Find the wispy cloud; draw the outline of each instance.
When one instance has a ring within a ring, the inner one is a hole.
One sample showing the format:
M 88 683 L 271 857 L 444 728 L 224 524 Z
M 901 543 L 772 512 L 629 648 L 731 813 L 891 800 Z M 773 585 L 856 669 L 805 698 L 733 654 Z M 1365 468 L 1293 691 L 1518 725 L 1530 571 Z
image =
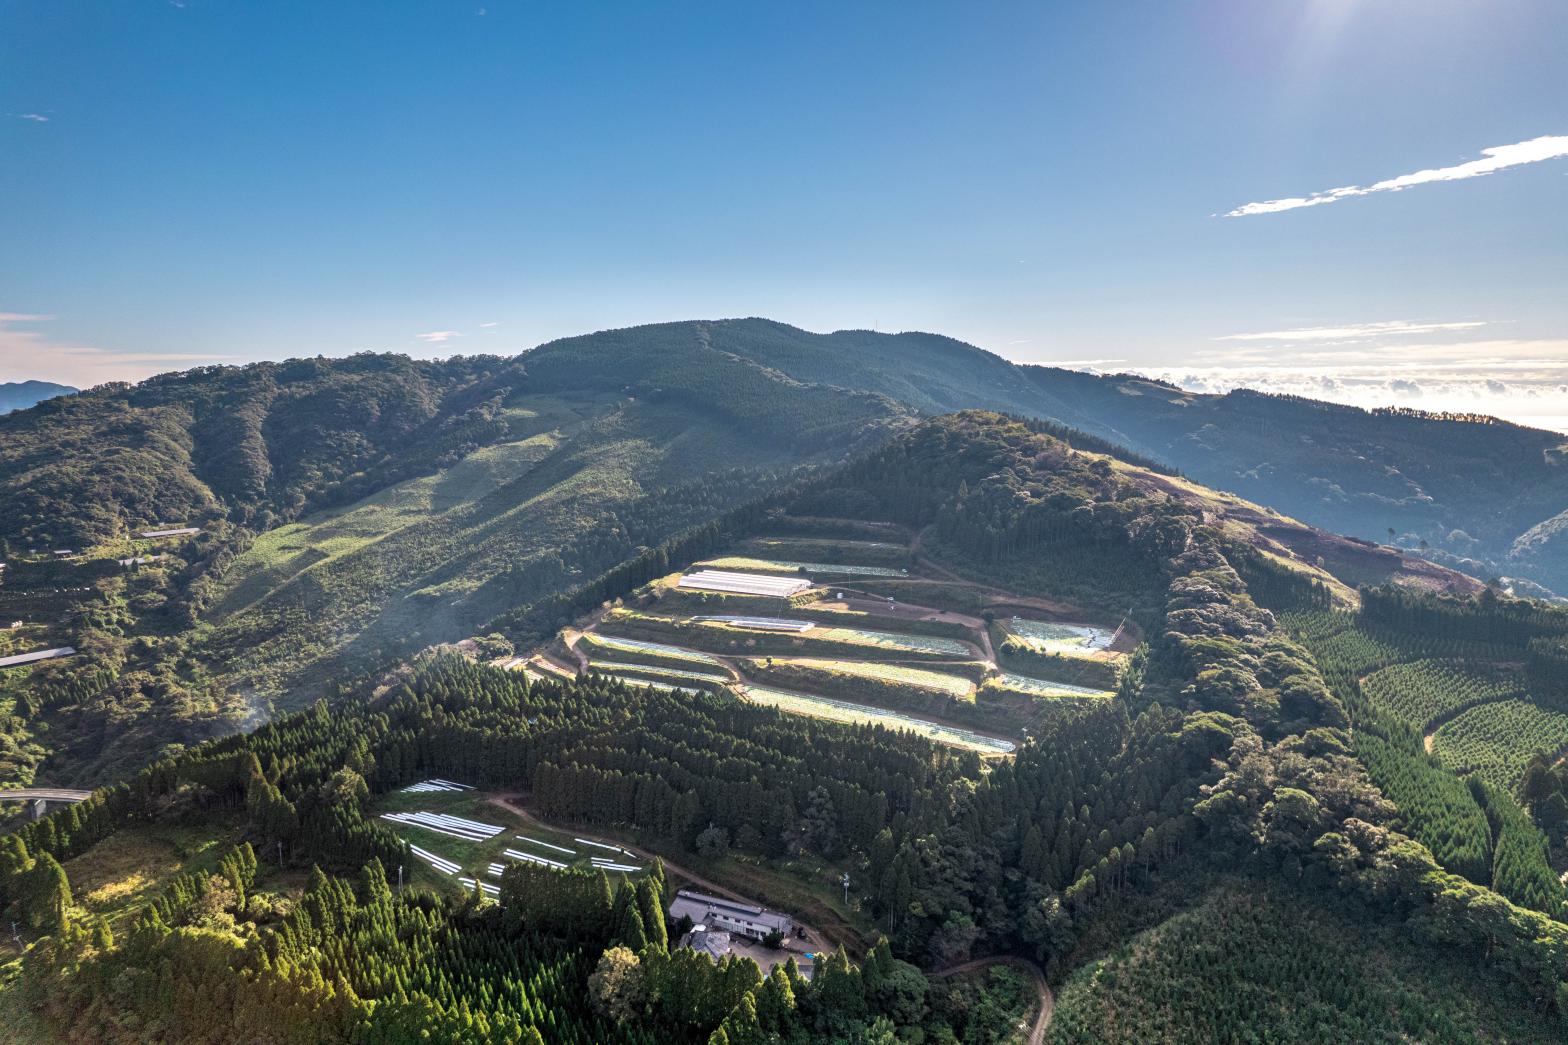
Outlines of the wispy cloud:
M 50 122 L 50 116 L 37 113 L 23 113 L 18 115 L 19 120 L 20 119 L 43 123 Z
M 1350 186 L 1332 189 L 1303 196 L 1248 203 L 1226 213 L 1224 217 L 1240 217 L 1266 214 L 1322 205 L 1381 192 L 1398 191 L 1429 183 L 1464 180 L 1492 174 L 1512 167 L 1568 156 L 1568 135 L 1541 137 L 1513 144 L 1482 149 L 1483 158 L 1448 167 L 1427 169 L 1377 182 L 1367 186 Z
M 478 325 L 482 328 L 488 329 L 497 327 L 500 324 L 497 322 L 485 322 Z
M 463 336 L 461 332 L 448 330 L 439 330 L 416 334 L 416 338 L 427 343 L 437 344 L 446 342 L 454 338 Z
M 190 353 L 155 353 L 123 351 L 56 340 L 30 326 L 51 321 L 53 316 L 18 312 L 0 312 L 0 381 L 35 379 L 48 380 L 85 387 L 117 380 L 139 380 L 160 372 L 224 360 L 229 357 L 218 354 Z
M 1395 335 L 1429 334 L 1439 332 L 1468 330 L 1486 325 L 1484 321 L 1437 322 L 1385 321 L 1337 326 L 1304 327 L 1273 331 L 1233 334 L 1216 337 L 1218 341 L 1271 341 L 1294 342 L 1338 341 L 1359 341 Z

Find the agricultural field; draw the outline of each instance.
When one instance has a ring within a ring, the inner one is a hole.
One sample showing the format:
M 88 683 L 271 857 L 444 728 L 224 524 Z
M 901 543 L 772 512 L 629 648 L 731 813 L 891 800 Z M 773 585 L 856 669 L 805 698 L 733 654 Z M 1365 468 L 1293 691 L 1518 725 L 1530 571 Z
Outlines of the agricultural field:
M 1031 697 L 1050 699 L 1108 699 L 1114 696 L 1113 691 L 1033 678 L 1005 671 L 1001 671 L 987 678 L 984 684 L 985 689 L 1019 694 Z
M 1487 670 L 1474 665 L 1442 660 L 1420 660 L 1388 666 L 1370 675 L 1362 682 L 1363 691 L 1372 703 L 1389 711 L 1414 726 L 1424 729 L 1477 705 L 1522 696 L 1523 680 L 1517 671 L 1500 669 Z
M 787 599 L 676 588 L 679 579 L 700 568 L 785 577 L 835 561 L 907 558 L 908 543 L 834 532 L 827 521 L 809 536 L 767 535 L 738 542 L 734 554 L 710 559 L 647 584 L 626 601 L 565 630 L 549 649 L 554 663 L 578 663 L 628 684 L 677 691 L 718 690 L 788 711 L 834 721 L 879 724 L 993 756 L 1013 749 L 1002 737 L 1031 732 L 1047 718 L 1083 702 L 1110 699 L 1125 654 L 1112 649 L 1116 628 L 1015 617 L 1007 626 L 967 612 L 993 604 L 1012 616 L 1011 594 L 956 579 L 916 578 L 887 566 L 837 592 L 831 583 Z M 1000 661 L 987 656 L 987 627 L 1018 650 Z M 897 595 L 864 596 L 873 586 Z
M 795 635 L 763 632 L 716 621 L 684 619 L 623 609 L 608 614 L 600 626 L 616 637 L 625 636 L 657 644 L 664 639 L 669 648 L 687 648 L 723 655 L 765 655 L 770 653 L 835 658 L 946 660 L 974 659 L 975 649 L 957 639 L 869 629 L 826 626 Z
M 650 663 L 657 666 L 674 664 L 697 665 L 705 669 L 722 667 L 718 659 L 705 653 L 673 645 L 627 638 L 590 631 L 583 634 L 578 641 L 591 657 L 595 655 L 623 661 Z
M 848 660 L 818 660 L 783 658 L 752 658 L 745 662 L 746 674 L 779 681 L 788 680 L 792 683 L 830 693 L 846 688 L 864 687 L 867 696 L 872 697 L 885 691 L 891 695 L 908 690 L 953 701 L 973 702 L 975 683 L 961 676 L 902 665 Z
M 909 544 L 890 541 L 804 537 L 759 537 L 740 543 L 736 554 L 757 556 L 761 558 L 823 562 L 843 562 L 900 568 L 909 564 Z
M 676 669 L 644 664 L 595 659 L 590 662 L 590 670 L 612 675 L 635 675 L 663 681 L 709 683 L 727 683 L 731 679 L 726 673 Z
M 847 724 L 878 725 L 888 729 L 911 732 L 943 744 L 975 751 L 987 755 L 1008 755 L 1016 748 L 1012 742 L 866 705 L 756 685 L 749 684 L 742 687 L 743 699 L 791 713 Z
M 552 862 L 546 865 L 586 869 L 602 866 L 645 868 L 647 862 L 599 839 L 589 839 L 526 821 L 506 808 L 490 803 L 474 790 L 437 791 L 405 789 L 383 796 L 376 804 L 377 823 L 392 830 L 415 848 L 404 870 L 408 880 L 426 882 L 448 891 L 465 887 L 464 878 L 498 886 L 500 869 L 509 861 Z M 422 817 L 428 824 L 388 819 L 388 815 L 402 818 Z
M 627 685 L 691 694 L 720 691 L 730 682 L 727 676 L 662 668 L 647 665 L 596 661 L 589 664 L 589 672 L 615 680 Z
M 1029 647 L 1040 652 L 1059 653 L 1088 653 L 1109 649 L 1116 634 L 1116 629 L 1026 619 L 1015 616 L 999 623 L 1005 633 L 1016 638 Z
M 681 685 L 673 682 L 647 678 L 635 674 L 623 672 L 600 672 L 610 678 L 628 686 L 658 690 L 666 692 L 694 695 L 706 691 L 706 687 L 700 687 L 693 685 Z
M 1445 766 L 1460 774 L 1476 773 L 1487 782 L 1511 792 L 1515 789 L 1531 756 L 1538 752 L 1558 753 L 1568 748 L 1568 716 L 1519 699 L 1507 699 L 1471 708 L 1440 727 L 1432 737 L 1432 751 Z
M 885 566 L 864 565 L 802 561 L 733 555 L 709 559 L 697 565 L 702 568 L 732 571 L 743 571 L 780 574 L 799 574 L 852 577 L 856 576 L 877 577 L 899 577 L 907 575 L 907 569 Z

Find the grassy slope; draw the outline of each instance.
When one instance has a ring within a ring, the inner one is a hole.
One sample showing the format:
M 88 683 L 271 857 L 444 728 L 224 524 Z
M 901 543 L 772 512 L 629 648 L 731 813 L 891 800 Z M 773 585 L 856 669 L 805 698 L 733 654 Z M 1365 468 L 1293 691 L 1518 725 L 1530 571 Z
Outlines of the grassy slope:
M 569 413 L 554 399 L 540 408 L 540 422 L 555 422 L 548 431 L 480 451 L 442 473 L 401 484 L 350 507 L 266 534 L 228 573 L 206 644 L 207 656 L 228 663 L 232 681 L 272 689 L 310 691 L 312 679 L 343 659 L 395 642 L 404 648 L 460 638 L 508 608 L 570 583 L 572 569 L 590 576 L 631 550 L 610 546 L 573 555 L 574 543 L 617 528 L 617 515 L 655 489 L 719 470 L 738 460 L 761 466 L 786 466 L 790 459 L 685 414 L 659 405 L 613 406 L 598 402 Z M 670 516 L 664 531 L 694 520 Z

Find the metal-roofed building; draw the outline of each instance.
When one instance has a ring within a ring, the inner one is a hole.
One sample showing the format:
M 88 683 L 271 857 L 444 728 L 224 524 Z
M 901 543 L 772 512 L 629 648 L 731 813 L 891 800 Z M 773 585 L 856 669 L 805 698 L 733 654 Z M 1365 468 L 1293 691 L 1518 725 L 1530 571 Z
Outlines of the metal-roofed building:
M 680 942 L 680 946 L 708 955 L 716 964 L 731 952 L 731 934 L 725 931 L 713 929 L 698 924 Z
M 683 917 L 689 918 L 694 925 L 703 925 L 709 930 L 722 930 L 759 940 L 776 931 L 787 938 L 794 930 L 794 923 L 790 915 L 689 890 L 679 890 L 671 902 L 669 912 L 672 920 L 678 921 Z

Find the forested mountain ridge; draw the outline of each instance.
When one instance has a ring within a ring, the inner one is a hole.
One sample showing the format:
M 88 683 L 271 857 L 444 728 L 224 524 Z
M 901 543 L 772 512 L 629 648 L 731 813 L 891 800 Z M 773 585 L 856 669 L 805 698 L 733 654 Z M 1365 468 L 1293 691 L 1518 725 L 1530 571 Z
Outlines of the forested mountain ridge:
M 989 762 L 905 733 L 805 719 L 718 694 L 636 689 L 598 676 L 557 683 L 445 653 L 422 658 L 382 690 L 371 683 L 254 731 L 169 755 L 122 785 L 13 834 L 0 847 L 0 892 L 24 921 L 30 949 L 12 993 L 55 1035 L 126 1041 L 239 1025 L 265 1011 L 278 1042 L 417 1040 L 615 1042 L 1002 1042 L 1009 1028 L 945 989 L 942 971 L 986 955 L 1027 956 L 1063 989 L 1049 1040 L 1558 1041 L 1568 1012 L 1568 925 L 1547 857 L 1551 780 L 1533 779 L 1532 804 L 1449 773 L 1360 681 L 1372 667 L 1442 659 L 1531 666 L 1530 697 L 1544 709 L 1568 677 L 1552 651 L 1568 636 L 1568 614 L 1507 598 L 1365 588 L 1349 610 L 1321 576 L 1263 553 L 1235 519 L 1097 453 L 1075 450 L 1045 426 L 973 412 L 929 420 L 843 467 L 800 477 L 750 509 L 688 532 L 595 579 L 564 613 L 599 609 L 688 557 L 749 537 L 778 516 L 904 527 L 953 574 L 1006 583 L 1021 596 L 1091 598 L 1136 616 L 1146 641 L 1111 698 L 1055 717 L 1007 758 Z M 391 892 L 388 869 L 416 858 L 377 815 L 402 787 L 436 776 L 527 800 L 548 819 L 686 860 L 720 829 L 753 874 L 793 860 L 836 896 L 842 870 L 869 935 L 863 953 L 823 955 L 812 981 L 681 951 L 658 913 L 665 882 L 508 866 L 500 876 L 500 907 L 448 885 Z M 175 823 L 235 847 L 228 856 L 124 908 L 71 887 L 102 872 L 97 852 Z M 524 614 L 511 638 L 536 636 Z
M 963 342 L 933 334 L 854 331 L 814 334 L 764 319 L 663 323 L 561 339 L 507 360 L 359 363 L 360 369 L 380 369 L 390 417 L 343 389 L 350 365 L 314 360 L 166 376 L 137 388 L 88 393 L 75 411 L 48 419 L 27 412 L 0 424 L 0 447 L 29 441 L 37 424 L 62 448 L 49 477 L 0 458 L 0 493 L 21 510 L 0 523 L 2 536 L 41 535 L 78 543 L 112 530 L 103 511 L 136 526 L 205 511 L 215 499 L 239 516 L 293 518 L 303 507 L 345 502 L 433 468 L 441 456 L 497 438 L 485 402 L 523 388 L 635 393 L 711 411 L 809 451 L 908 411 L 932 414 L 974 407 L 1053 419 L 1173 466 L 1206 485 L 1231 491 L 1328 530 L 1386 543 L 1391 529 L 1400 544 L 1478 576 L 1516 576 L 1568 589 L 1568 557 L 1556 553 L 1557 518 L 1568 506 L 1568 437 L 1494 421 L 1447 419 L 1406 411 L 1373 411 L 1244 391 L 1207 396 L 1138 377 L 1093 375 L 1041 366 L 1018 366 Z M 224 443 L 222 461 L 178 463 L 190 426 L 155 416 L 182 409 L 203 414 L 227 395 L 271 399 L 275 385 L 296 413 L 255 427 L 255 405 L 217 422 L 202 443 Z M 78 481 L 75 462 L 118 442 L 148 443 L 167 441 L 157 459 L 127 458 L 127 472 L 151 469 L 147 494 Z M 761 400 L 787 378 L 811 388 L 840 388 L 857 397 L 844 416 L 823 423 L 788 419 Z M 287 434 L 309 411 L 341 408 L 346 422 L 375 415 L 376 434 L 322 417 L 319 456 L 295 472 L 271 473 L 266 448 L 289 449 Z M 436 451 L 404 456 L 432 439 Z M 416 438 L 407 423 L 416 416 L 424 426 Z M 200 481 L 210 470 L 218 485 Z
M 47 399 L 78 392 L 76 388 L 51 382 L 29 380 L 20 382 L 0 382 L 0 415 L 16 410 L 25 409 Z
M 98 389 L 0 419 L 7 572 L 0 579 L 0 608 L 25 626 L 0 635 L 5 654 L 70 645 L 81 655 L 0 674 L 0 697 L 31 713 L 0 718 L 0 766 L 8 779 L 95 783 L 132 770 L 164 746 L 210 737 L 332 689 L 341 677 L 386 666 L 423 645 L 459 640 L 506 611 L 573 584 L 769 488 L 805 462 L 830 462 L 880 441 L 913 419 L 907 408 L 877 395 L 811 385 L 689 339 L 599 366 L 579 353 L 541 353 L 524 361 L 481 357 L 427 363 L 376 355 L 199 370 Z M 148 527 L 191 527 L 200 532 L 149 540 L 136 536 Z
M 955 339 L 924 333 L 880 334 L 861 330 L 816 335 L 766 320 L 750 319 L 704 323 L 713 342 L 804 379 L 877 391 L 931 414 L 974 407 L 1048 418 L 1170 465 L 1207 486 L 1233 492 L 1330 531 L 1386 543 L 1391 528 L 1402 545 L 1476 575 L 1518 575 L 1568 589 L 1568 556 L 1555 555 L 1521 536 L 1568 508 L 1568 436 L 1488 419 L 1452 419 L 1406 410 L 1376 411 L 1242 390 L 1220 395 L 1192 393 L 1158 381 L 1127 375 L 1100 376 L 1046 366 L 1018 365 Z

